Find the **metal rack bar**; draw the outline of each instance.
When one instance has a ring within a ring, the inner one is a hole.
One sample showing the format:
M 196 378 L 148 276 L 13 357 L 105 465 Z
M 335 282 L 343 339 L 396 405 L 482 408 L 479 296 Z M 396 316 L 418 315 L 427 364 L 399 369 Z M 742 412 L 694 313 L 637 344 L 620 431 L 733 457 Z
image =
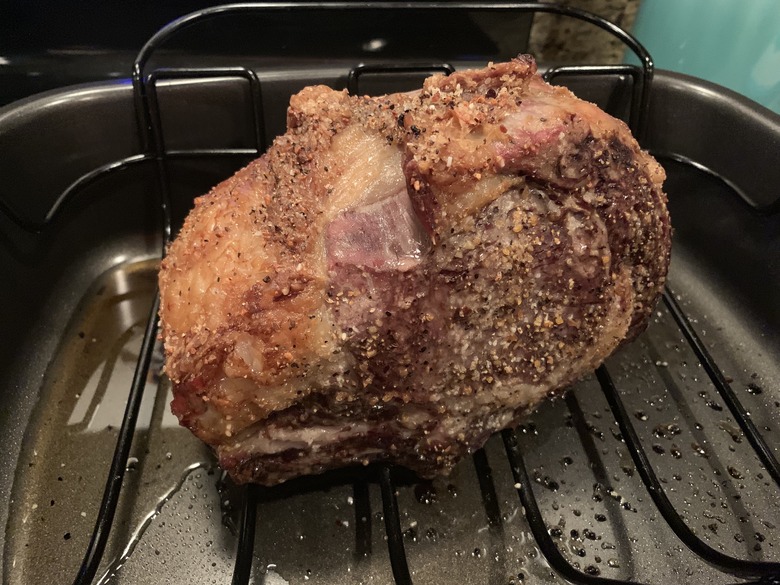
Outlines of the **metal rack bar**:
M 153 97 L 154 105 L 157 109 L 153 114 L 153 126 L 157 126 L 160 137 L 160 154 L 164 156 L 174 152 L 181 153 L 216 154 L 231 154 L 238 150 L 243 154 L 258 154 L 265 150 L 265 138 L 262 130 L 263 112 L 261 87 L 257 74 L 252 70 L 245 67 L 221 67 L 217 68 L 158 68 L 148 75 L 145 81 L 151 90 L 149 96 Z M 246 80 L 249 84 L 251 95 L 251 119 L 255 145 L 255 149 L 205 149 L 174 151 L 170 151 L 165 147 L 159 108 L 157 101 L 157 85 L 159 81 L 169 80 L 214 79 L 219 78 L 236 78 Z
M 23 230 L 30 233 L 41 233 L 57 220 L 70 203 L 78 197 L 80 193 L 98 181 L 111 174 L 125 170 L 154 160 L 154 154 L 138 154 L 102 165 L 79 177 L 61 192 L 41 221 L 31 221 L 21 216 L 0 198 L 0 212 L 6 216 L 16 225 Z M 206 156 L 212 157 L 223 156 L 248 156 L 257 155 L 257 148 L 248 149 L 207 149 L 167 150 L 166 154 L 170 158 L 180 158 Z
M 412 581 L 408 566 L 403 539 L 403 534 L 401 528 L 399 510 L 397 499 L 396 489 L 391 476 L 391 469 L 387 466 L 383 466 L 379 473 L 379 480 L 382 498 L 384 519 L 387 538 L 389 556 L 395 583 L 399 585 L 412 585 Z
M 692 167 L 720 181 L 736 194 L 757 213 L 761 215 L 772 215 L 776 210 L 780 210 L 780 201 L 767 207 L 756 208 L 750 201 L 750 198 L 744 188 L 715 170 L 687 156 L 666 150 L 652 148 L 648 151 L 653 157 L 660 161 L 666 159 L 688 166 Z
M 424 73 L 429 74 L 439 72 L 448 75 L 455 71 L 454 67 L 447 63 L 425 63 L 417 64 L 390 63 L 386 64 L 361 64 L 353 68 L 349 72 L 347 82 L 347 89 L 350 95 L 358 95 L 359 91 L 359 80 L 362 75 L 374 73 L 379 74 Z
M 524 2 L 450 2 L 444 4 L 439 2 L 296 2 L 274 2 L 238 3 L 211 7 L 191 13 L 173 21 L 156 33 L 141 50 L 134 66 L 134 71 L 142 78 L 142 71 L 156 49 L 177 33 L 202 21 L 226 15 L 253 14 L 264 12 L 320 11 L 329 12 L 345 10 L 362 11 L 433 11 L 445 9 L 449 11 L 470 11 L 537 12 L 557 14 L 574 18 L 588 22 L 617 38 L 635 53 L 644 67 L 646 81 L 652 80 L 653 65 L 652 58 L 645 48 L 631 35 L 616 25 L 601 17 L 580 9 L 548 3 Z
M 751 419 L 749 414 L 737 397 L 733 390 L 680 306 L 671 290 L 667 287 L 664 292 L 663 299 L 665 304 L 722 398 L 743 431 L 754 451 L 776 484 L 780 487 L 780 466 L 771 449 L 762 436 Z
M 118 503 L 129 454 L 146 383 L 148 371 L 155 345 L 158 325 L 159 294 L 155 293 L 155 298 L 151 308 L 130 390 L 106 484 L 95 525 L 88 547 L 73 585 L 85 585 L 92 582 L 100 564 L 111 529 Z
M 123 170 L 135 165 L 152 160 L 152 156 L 148 154 L 138 154 L 116 161 L 102 165 L 83 175 L 73 182 L 59 194 L 42 221 L 37 222 L 26 219 L 19 215 L 6 203 L 0 198 L 0 211 L 10 219 L 17 226 L 30 233 L 40 233 L 54 222 L 71 201 L 76 198 L 81 191 L 109 174 Z
M 607 369 L 602 365 L 596 371 L 596 375 L 640 476 L 656 507 L 677 536 L 691 551 L 708 563 L 722 570 L 739 576 L 754 577 L 780 574 L 780 563 L 746 560 L 736 558 L 725 554 L 713 548 L 697 537 L 680 516 L 666 495 L 662 485 L 655 473 L 622 401 Z
M 230 585 L 248 585 L 252 567 L 256 522 L 257 497 L 258 488 L 250 485 L 245 488 L 237 548 L 233 576 Z
M 478 481 L 483 504 L 487 515 L 488 525 L 492 528 L 501 526 L 502 522 L 500 509 L 493 479 L 493 473 L 484 449 L 480 449 L 473 454 L 473 460 Z
M 259 155 L 264 147 L 264 141 L 259 122 L 262 118 L 261 107 L 262 98 L 258 78 L 254 71 L 241 67 L 224 68 L 165 68 L 157 69 L 146 77 L 141 85 L 145 91 L 136 97 L 145 105 L 143 119 L 149 122 L 146 128 L 147 141 L 153 148 L 157 164 L 159 183 L 162 195 L 161 206 L 165 227 L 163 253 L 165 253 L 165 246 L 170 241 L 174 224 L 171 206 L 171 186 L 167 163 L 169 153 L 166 148 L 158 92 L 158 81 L 165 80 L 204 79 L 237 77 L 249 81 L 252 98 L 252 118 L 255 141 L 255 149 L 248 154 Z M 235 149 L 196 149 L 198 155 L 214 155 L 235 154 Z M 180 155 L 188 151 L 176 151 Z
M 515 429 L 507 429 L 501 432 L 515 485 L 526 519 L 538 546 L 553 569 L 560 575 L 569 581 L 578 585 L 640 585 L 636 582 L 612 579 L 584 573 L 574 568 L 567 560 L 560 551 L 550 535 L 534 494 L 516 434 Z
M 595 441 L 584 412 L 575 392 L 567 392 L 564 397 L 567 408 L 571 416 L 571 423 L 578 436 L 590 468 L 596 481 L 605 486 L 609 485 L 612 481 L 603 459 L 602 454 Z M 608 518 L 613 521 L 612 526 L 615 540 L 622 542 L 629 542 L 630 536 L 626 526 L 622 519 L 617 517 L 621 512 L 610 507 L 606 511 Z

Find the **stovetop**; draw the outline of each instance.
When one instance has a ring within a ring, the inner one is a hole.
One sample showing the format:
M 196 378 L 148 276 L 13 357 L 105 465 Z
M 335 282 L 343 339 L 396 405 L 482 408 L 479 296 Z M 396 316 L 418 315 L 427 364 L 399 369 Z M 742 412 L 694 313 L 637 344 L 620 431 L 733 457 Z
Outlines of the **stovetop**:
M 302 58 L 325 60 L 337 58 L 396 60 L 423 55 L 443 61 L 464 60 L 474 61 L 505 60 L 526 49 L 531 21 L 531 15 L 489 14 L 485 12 L 419 13 L 412 18 L 401 12 L 333 12 L 325 21 L 316 13 L 297 13 L 264 14 L 261 28 L 253 17 L 240 22 L 218 20 L 193 35 L 183 34 L 164 51 L 169 64 L 186 64 L 193 54 L 212 55 L 213 61 L 234 62 L 237 54 L 274 59 Z M 129 77 L 134 59 L 146 40 L 167 23 L 186 13 L 218 3 L 194 0 L 118 2 L 30 2 L 11 0 L 0 7 L 0 106 L 36 93 L 73 84 Z M 223 54 L 226 45 L 230 46 L 230 55 Z

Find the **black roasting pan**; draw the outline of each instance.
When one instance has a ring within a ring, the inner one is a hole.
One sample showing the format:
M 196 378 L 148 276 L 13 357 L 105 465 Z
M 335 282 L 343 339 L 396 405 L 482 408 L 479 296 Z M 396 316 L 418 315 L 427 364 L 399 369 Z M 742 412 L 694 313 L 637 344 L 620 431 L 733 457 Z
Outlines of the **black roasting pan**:
M 249 60 L 207 77 L 161 72 L 149 108 L 140 107 L 131 79 L 68 87 L 0 107 L 0 394 L 0 543 L 3 583 L 106 583 L 425 584 L 592 583 L 777 583 L 780 578 L 780 492 L 777 462 L 780 439 L 780 116 L 724 88 L 683 75 L 656 70 L 645 103 L 633 92 L 643 79 L 627 70 L 559 71 L 553 79 L 629 121 L 642 106 L 644 130 L 641 142 L 665 166 L 674 237 L 669 287 L 647 331 L 562 398 L 546 404 L 517 429 L 495 437 L 448 478 L 424 483 L 398 469 L 348 470 L 271 489 L 239 489 L 223 479 L 211 455 L 168 413 L 169 387 L 160 375 L 160 348 L 150 341 L 149 368 L 133 379 L 155 294 L 156 267 L 164 241 L 161 202 L 167 197 L 175 224 L 196 196 L 230 174 L 284 130 L 285 110 L 290 94 L 315 81 L 343 89 L 359 78 L 361 92 L 411 87 L 440 64 L 424 55 L 426 61 L 379 63 L 359 70 L 347 59 L 263 63 Z M 110 471 L 131 385 L 136 389 L 137 421 L 125 454 Z M 112 519 L 105 516 L 104 488 L 112 476 L 122 488 Z M 107 536 L 102 553 L 89 545 L 96 525 Z

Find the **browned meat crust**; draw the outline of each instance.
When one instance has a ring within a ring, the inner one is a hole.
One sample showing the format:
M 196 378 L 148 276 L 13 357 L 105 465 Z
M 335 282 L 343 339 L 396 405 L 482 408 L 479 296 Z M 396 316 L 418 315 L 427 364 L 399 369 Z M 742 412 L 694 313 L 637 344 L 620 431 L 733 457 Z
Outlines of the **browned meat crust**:
M 462 455 L 481 446 L 490 434 L 511 424 L 546 395 L 575 381 L 642 330 L 664 283 L 669 260 L 670 232 L 661 167 L 637 145 L 625 125 L 562 89 L 543 83 L 530 56 L 482 69 L 429 78 L 421 91 L 375 98 L 355 97 L 323 87 L 309 87 L 291 98 L 287 130 L 264 155 L 199 199 L 163 262 L 160 277 L 166 370 L 174 385 L 173 410 L 182 423 L 215 449 L 222 465 L 235 480 L 269 484 L 339 466 L 381 460 L 402 464 L 426 476 L 447 472 Z

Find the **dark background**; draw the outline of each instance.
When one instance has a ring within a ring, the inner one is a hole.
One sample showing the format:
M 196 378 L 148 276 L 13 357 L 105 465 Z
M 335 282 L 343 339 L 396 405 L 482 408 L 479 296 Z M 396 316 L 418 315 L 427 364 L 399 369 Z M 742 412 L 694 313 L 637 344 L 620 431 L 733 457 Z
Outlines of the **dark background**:
M 243 56 L 264 59 L 319 59 L 355 58 L 356 63 L 363 60 L 428 59 L 440 61 L 506 59 L 526 49 L 532 15 L 485 14 L 451 11 L 396 13 L 330 11 L 305 13 L 297 11 L 215 20 L 177 37 L 160 55 L 172 65 L 191 65 L 195 59 L 206 57 L 212 65 L 217 61 L 234 65 Z M 82 82 L 129 77 L 134 59 L 146 40 L 167 23 L 183 15 L 216 3 L 199 0 L 174 0 L 165 2 L 144 0 L 121 2 L 115 0 L 74 2 L 8 0 L 0 5 L 0 105 L 41 91 Z

